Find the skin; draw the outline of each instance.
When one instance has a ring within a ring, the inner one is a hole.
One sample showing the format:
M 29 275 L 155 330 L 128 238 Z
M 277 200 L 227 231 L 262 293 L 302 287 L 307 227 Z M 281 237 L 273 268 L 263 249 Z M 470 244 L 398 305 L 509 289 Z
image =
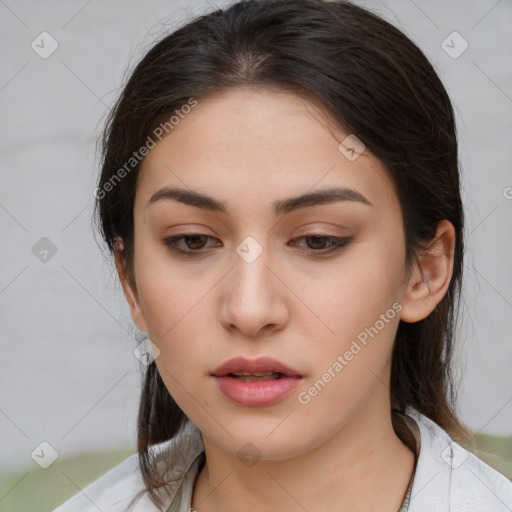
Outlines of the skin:
M 447 291 L 453 270 L 454 228 L 447 220 L 439 223 L 436 244 L 409 269 L 405 264 L 405 244 L 400 204 L 388 174 L 378 159 L 367 150 L 352 162 L 337 147 L 348 134 L 333 124 L 313 103 L 288 92 L 240 88 L 198 98 L 199 104 L 144 159 L 138 180 L 134 209 L 135 231 L 135 288 L 128 283 L 120 243 L 115 260 L 134 322 L 161 351 L 156 362 L 165 385 L 187 416 L 201 429 L 207 459 L 194 488 L 192 506 L 200 512 L 245 510 L 250 511 L 398 511 L 405 494 L 413 471 L 414 455 L 393 432 L 389 388 L 392 349 L 399 321 L 415 322 L 427 317 Z M 280 402 L 263 408 L 236 405 L 221 394 L 211 373 L 221 363 L 240 354 L 250 359 L 269 355 L 304 375 L 300 387 Z M 296 396 L 313 385 L 367 326 L 371 326 L 397 302 L 403 307 L 307 405 L 300 404 Z M 332 186 L 351 187 L 365 196 L 373 206 L 350 201 L 316 205 L 275 218 L 270 205 L 273 201 Z M 147 204 L 152 195 L 166 185 L 192 189 L 226 202 L 228 213 L 210 212 L 169 199 Z M 212 237 L 177 244 L 184 250 L 202 249 L 202 255 L 189 258 L 173 253 L 162 241 L 167 237 L 191 232 Z M 322 256 L 313 251 L 329 246 L 329 241 L 300 238 L 312 232 L 327 236 L 354 237 L 343 249 Z M 261 255 L 250 264 L 240 257 L 235 248 L 249 235 L 264 249 Z M 261 460 L 247 468 L 236 454 L 249 441 L 261 452 Z

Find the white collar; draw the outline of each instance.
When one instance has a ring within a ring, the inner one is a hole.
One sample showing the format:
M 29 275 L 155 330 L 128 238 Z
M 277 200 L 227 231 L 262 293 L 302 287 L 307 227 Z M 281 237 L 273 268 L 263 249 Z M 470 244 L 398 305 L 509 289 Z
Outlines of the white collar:
M 406 410 L 406 415 L 414 419 L 419 428 L 420 440 L 420 452 L 412 488 L 408 512 L 512 512 L 512 482 L 457 443 L 437 424 L 410 406 Z

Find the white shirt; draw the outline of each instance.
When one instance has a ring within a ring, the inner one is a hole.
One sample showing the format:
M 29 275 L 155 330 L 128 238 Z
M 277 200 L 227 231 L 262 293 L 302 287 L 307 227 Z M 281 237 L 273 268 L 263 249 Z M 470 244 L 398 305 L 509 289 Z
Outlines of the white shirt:
M 416 438 L 419 455 L 413 481 L 408 512 L 512 512 L 512 482 L 507 478 L 458 444 L 438 425 L 412 407 L 408 407 L 405 414 L 414 421 L 409 422 Z M 147 491 L 135 502 L 135 497 L 145 489 L 138 466 L 138 455 L 134 454 L 52 512 L 152 512 L 162 512 L 151 500 Z M 189 512 L 195 479 L 204 457 L 204 448 L 198 428 L 188 418 L 183 428 L 175 438 L 150 448 L 161 460 L 172 461 L 169 475 L 174 482 L 169 486 L 168 496 L 161 492 L 166 512 Z

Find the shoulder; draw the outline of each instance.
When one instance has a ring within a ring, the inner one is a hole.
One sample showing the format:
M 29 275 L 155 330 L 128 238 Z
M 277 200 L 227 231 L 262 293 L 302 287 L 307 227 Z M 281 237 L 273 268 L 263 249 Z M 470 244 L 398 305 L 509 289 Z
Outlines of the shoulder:
M 160 512 L 159 508 L 154 504 L 146 490 L 139 467 L 138 454 L 133 454 L 111 470 L 76 494 L 70 499 L 52 512 L 107 512 Z M 157 458 L 159 467 L 164 471 L 170 473 L 170 484 L 166 493 L 161 495 L 167 507 L 170 505 L 183 479 L 203 449 L 203 445 L 198 429 L 189 419 L 184 427 L 176 437 L 168 441 L 151 447 L 151 451 Z
M 408 408 L 407 415 L 414 420 L 418 427 L 419 439 L 419 456 L 411 494 L 409 512 L 444 512 L 448 509 L 452 512 L 512 512 L 512 482 L 507 478 L 453 440 L 440 426 L 413 408 Z
M 54 512 L 90 512 L 99 510 L 111 512 L 124 511 L 129 510 L 129 501 L 135 497 L 139 491 L 143 489 L 142 479 L 139 471 L 138 464 L 137 454 L 134 454 L 117 466 L 76 494 L 62 505 L 57 508 Z

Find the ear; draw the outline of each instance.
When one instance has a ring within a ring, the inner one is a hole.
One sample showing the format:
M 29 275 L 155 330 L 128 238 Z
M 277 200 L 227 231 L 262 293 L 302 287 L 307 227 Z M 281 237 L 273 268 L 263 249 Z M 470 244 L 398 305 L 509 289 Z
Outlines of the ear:
M 403 307 L 400 319 L 406 322 L 413 323 L 426 318 L 443 298 L 449 286 L 453 272 L 453 264 L 455 244 L 455 230 L 452 224 L 447 220 L 443 220 L 438 223 L 435 240 L 428 250 L 420 256 L 411 270 L 405 296 L 403 300 Z
M 123 251 L 124 251 L 124 246 L 122 240 L 118 238 L 115 243 L 115 262 L 118 273 L 123 289 L 125 297 L 129 305 L 132 318 L 137 327 L 142 331 L 147 332 L 147 326 L 138 301 L 137 293 L 134 289 L 128 277 L 126 266 L 126 262 Z

